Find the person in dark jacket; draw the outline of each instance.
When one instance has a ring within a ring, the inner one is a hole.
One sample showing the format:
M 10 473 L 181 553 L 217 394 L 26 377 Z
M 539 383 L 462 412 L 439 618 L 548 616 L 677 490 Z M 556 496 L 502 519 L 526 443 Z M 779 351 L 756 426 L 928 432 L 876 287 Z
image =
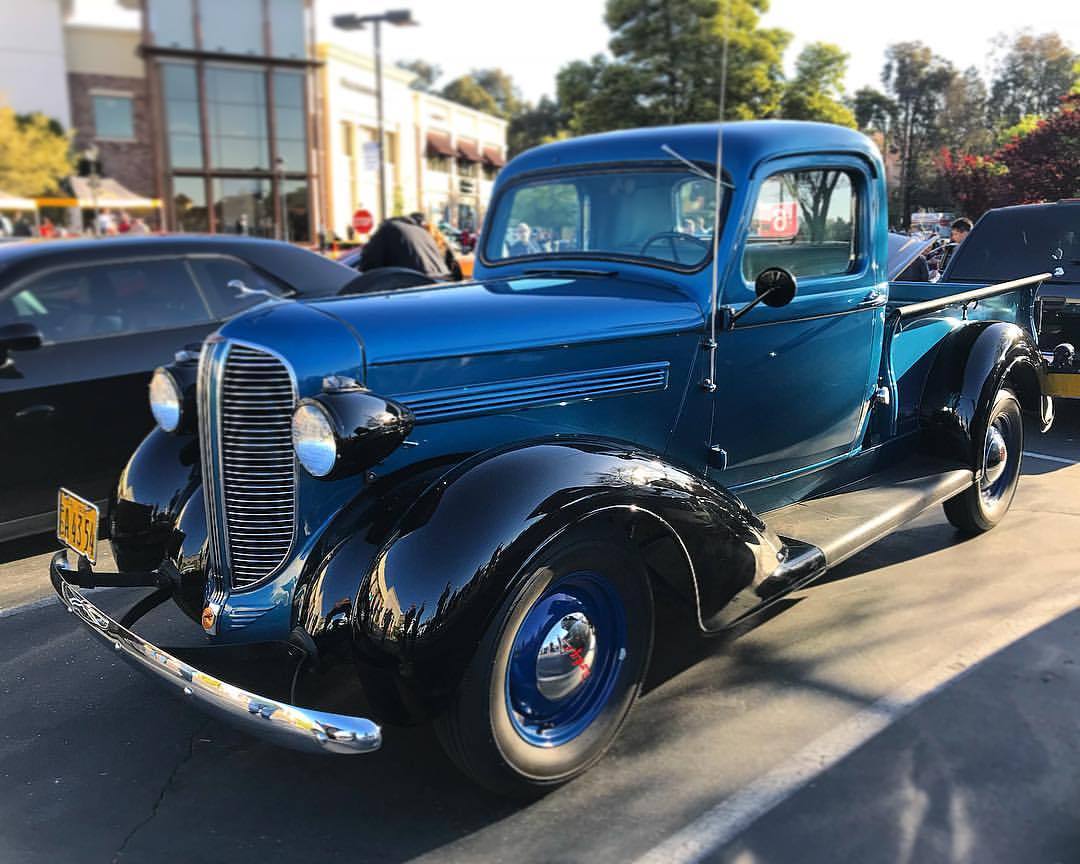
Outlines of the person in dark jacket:
M 360 270 L 364 272 L 383 267 L 399 267 L 412 269 L 437 279 L 445 279 L 450 276 L 446 262 L 434 239 L 428 231 L 411 218 L 403 217 L 394 217 L 383 222 L 365 246 L 361 255 Z

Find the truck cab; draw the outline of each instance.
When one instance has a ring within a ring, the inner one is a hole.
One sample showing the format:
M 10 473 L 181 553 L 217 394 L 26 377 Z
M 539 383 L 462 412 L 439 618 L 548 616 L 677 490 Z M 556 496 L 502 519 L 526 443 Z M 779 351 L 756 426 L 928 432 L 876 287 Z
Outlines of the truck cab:
M 383 724 L 433 722 L 450 757 L 475 781 L 507 794 L 535 795 L 574 778 L 602 756 L 638 695 L 654 640 L 654 595 L 669 596 L 685 613 L 684 625 L 714 635 L 742 623 L 938 503 L 961 531 L 980 534 L 1005 517 L 1020 475 L 1025 413 L 1045 430 L 1053 418 L 1032 317 L 1034 291 L 1048 273 L 955 291 L 931 284 L 891 285 L 887 279 L 886 193 L 882 160 L 869 138 L 829 125 L 770 121 L 631 130 L 549 144 L 516 157 L 498 179 L 478 249 L 473 281 L 309 302 L 269 302 L 223 325 L 201 352 L 155 372 L 150 401 L 159 425 L 134 454 L 117 486 L 107 522 L 120 573 L 95 572 L 76 490 L 71 491 L 74 530 L 60 533 L 79 561 L 57 554 L 51 572 L 56 591 L 81 620 L 129 660 L 197 703 L 254 732 L 300 749 L 366 753 L 380 744 Z M 374 717 L 327 713 L 319 697 L 300 704 L 293 693 L 263 694 L 215 676 L 131 630 L 147 603 L 118 623 L 95 606 L 82 589 L 102 584 L 145 584 L 189 614 L 194 636 L 224 652 L 283 645 L 297 678 L 346 663 Z

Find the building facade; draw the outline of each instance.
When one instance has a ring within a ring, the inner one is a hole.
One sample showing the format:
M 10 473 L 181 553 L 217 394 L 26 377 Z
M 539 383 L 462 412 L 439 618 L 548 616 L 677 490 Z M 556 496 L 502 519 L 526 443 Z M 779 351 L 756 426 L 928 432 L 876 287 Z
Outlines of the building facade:
M 436 223 L 444 222 L 460 228 L 480 226 L 496 174 L 505 162 L 507 121 L 411 88 L 415 75 L 385 62 L 383 66 L 384 151 L 386 162 L 386 213 L 383 213 L 379 188 L 375 65 L 373 57 L 330 44 L 319 44 L 317 51 L 321 111 L 327 230 L 344 239 L 356 239 L 352 226 L 353 216 L 359 209 L 370 211 L 376 223 L 387 216 L 421 212 Z
M 142 0 L 141 53 L 144 57 L 155 124 L 155 157 L 167 223 L 173 230 L 247 233 L 299 242 L 309 242 L 318 231 L 319 191 L 312 88 L 314 63 L 309 51 L 312 33 L 310 0 Z
M 63 22 L 71 12 L 71 0 L 0 0 L 0 94 L 0 103 L 7 103 L 18 113 L 40 112 L 59 121 L 66 128 L 71 125 L 71 117 L 66 75 Z

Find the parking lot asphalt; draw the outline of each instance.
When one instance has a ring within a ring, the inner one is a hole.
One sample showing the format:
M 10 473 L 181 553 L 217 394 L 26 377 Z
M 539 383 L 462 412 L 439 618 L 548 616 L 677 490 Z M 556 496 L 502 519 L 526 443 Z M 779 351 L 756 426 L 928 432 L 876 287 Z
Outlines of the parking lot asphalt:
M 385 729 L 385 748 L 369 756 L 331 759 L 282 751 L 207 719 L 123 665 L 46 596 L 47 539 L 0 546 L 0 648 L 0 862 L 510 861 L 934 862 L 1071 862 L 1080 860 L 1080 497 L 1080 410 L 1080 406 L 1062 406 L 1052 435 L 1027 441 L 1026 471 L 1006 522 L 983 537 L 961 540 L 936 509 L 842 565 L 823 582 L 792 597 L 781 611 L 733 639 L 703 639 L 680 623 L 659 631 L 649 687 L 608 756 L 583 778 L 529 806 L 498 799 L 461 780 L 427 729 Z M 146 620 L 153 639 L 180 626 L 166 606 Z M 132 602 L 131 591 L 99 594 L 101 606 L 116 613 Z

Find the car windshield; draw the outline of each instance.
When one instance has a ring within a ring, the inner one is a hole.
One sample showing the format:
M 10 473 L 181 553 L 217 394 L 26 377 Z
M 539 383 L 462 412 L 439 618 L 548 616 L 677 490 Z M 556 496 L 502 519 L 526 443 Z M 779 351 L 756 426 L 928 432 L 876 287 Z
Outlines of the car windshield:
M 496 262 L 540 256 L 596 257 L 644 259 L 683 269 L 697 269 L 710 256 L 715 206 L 715 183 L 683 169 L 659 169 L 576 173 L 518 183 L 507 188 L 498 200 L 484 247 L 486 261 Z
M 1046 206 L 1003 210 L 986 214 L 956 251 L 944 277 L 947 281 L 999 282 L 1055 270 L 1059 266 L 1066 272 L 1054 281 L 1080 282 L 1080 205 L 1055 204 Z

